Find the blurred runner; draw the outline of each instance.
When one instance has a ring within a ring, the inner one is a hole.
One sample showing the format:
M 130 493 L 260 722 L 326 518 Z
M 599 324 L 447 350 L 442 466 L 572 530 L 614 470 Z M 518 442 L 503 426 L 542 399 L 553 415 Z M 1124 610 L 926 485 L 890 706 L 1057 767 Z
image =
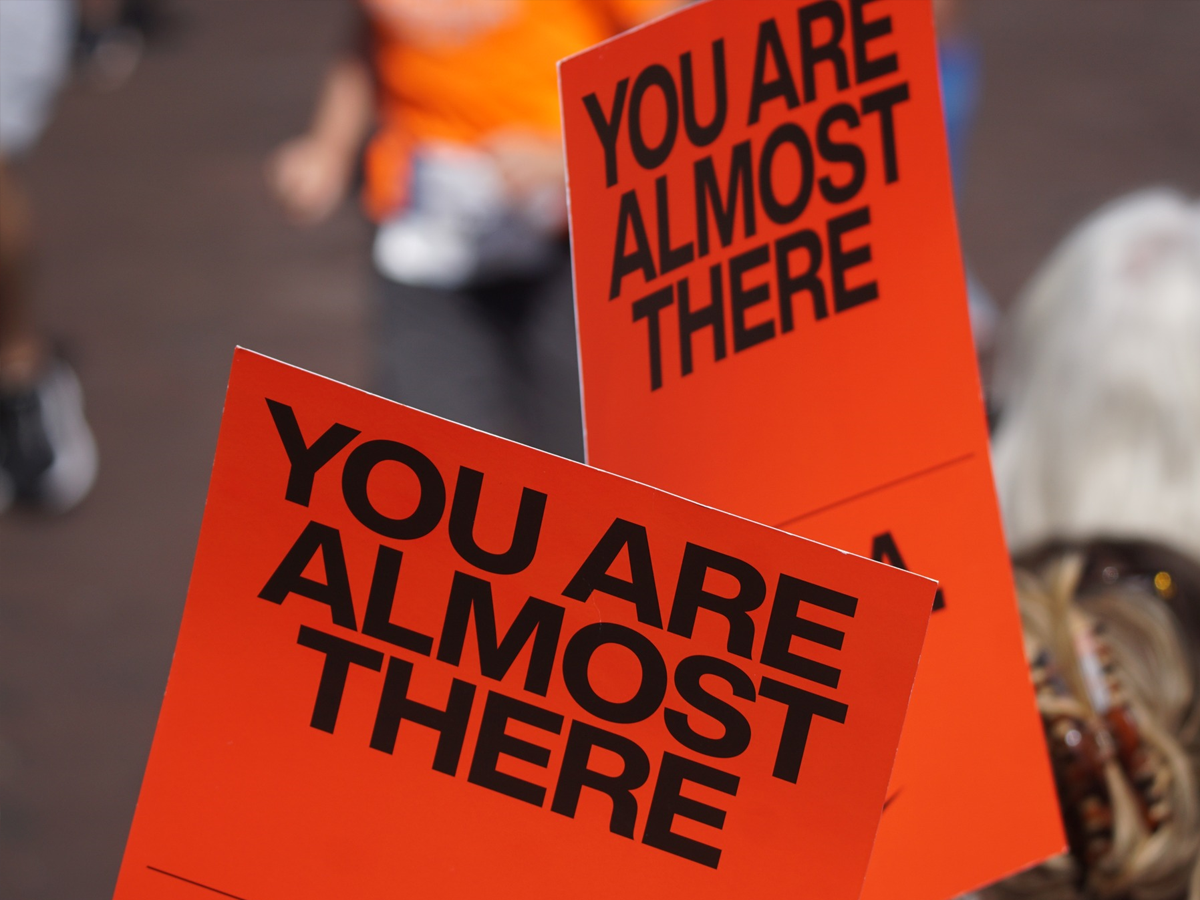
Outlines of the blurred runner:
M 362 140 L 375 125 L 363 159 L 365 208 L 378 227 L 372 252 L 379 288 L 375 390 L 414 407 L 566 456 L 582 457 L 582 436 L 575 343 L 556 68 L 556 61 L 672 7 L 666 0 L 502 0 L 364 0 L 362 47 L 330 68 L 308 133 L 282 146 L 269 165 L 270 184 L 296 221 L 315 223 L 330 213 L 349 187 Z
M 16 500 L 51 511 L 65 511 L 80 502 L 94 483 L 97 464 L 96 446 L 82 412 L 83 397 L 77 378 L 66 362 L 54 354 L 31 320 L 28 278 L 33 250 L 29 203 L 17 176 L 17 159 L 31 149 L 47 122 L 55 94 L 67 72 L 75 16 L 69 0 L 1 0 L 0 5 L 0 511 Z

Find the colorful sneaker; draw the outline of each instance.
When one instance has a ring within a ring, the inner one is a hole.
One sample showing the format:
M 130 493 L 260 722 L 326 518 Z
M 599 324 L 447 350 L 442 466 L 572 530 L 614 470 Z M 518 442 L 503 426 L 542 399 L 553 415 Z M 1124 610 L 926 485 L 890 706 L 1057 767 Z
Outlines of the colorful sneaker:
M 52 359 L 38 379 L 29 387 L 15 391 L 0 391 L 0 467 L 11 486 L 11 492 L 17 502 L 34 506 L 53 512 L 64 512 L 78 504 L 89 492 L 96 478 L 98 455 L 94 438 L 83 414 L 83 394 L 74 371 L 62 359 Z

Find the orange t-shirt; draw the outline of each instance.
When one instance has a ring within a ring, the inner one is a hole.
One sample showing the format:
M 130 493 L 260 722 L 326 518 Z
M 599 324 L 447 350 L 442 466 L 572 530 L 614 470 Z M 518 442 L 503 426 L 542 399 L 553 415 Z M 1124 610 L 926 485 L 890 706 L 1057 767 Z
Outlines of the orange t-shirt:
M 378 90 L 378 129 L 367 147 L 365 200 L 368 213 L 377 220 L 403 206 L 406 196 L 411 147 L 429 139 L 474 145 L 497 130 L 519 127 L 557 138 L 560 133 L 556 62 L 672 7 L 676 0 L 362 0 L 371 29 L 371 59 Z

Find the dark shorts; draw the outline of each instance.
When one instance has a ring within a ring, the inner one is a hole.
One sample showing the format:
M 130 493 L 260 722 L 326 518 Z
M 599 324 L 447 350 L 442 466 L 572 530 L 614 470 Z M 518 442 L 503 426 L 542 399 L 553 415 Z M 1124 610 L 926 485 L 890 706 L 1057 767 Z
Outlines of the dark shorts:
M 427 412 L 569 458 L 583 459 L 582 427 L 569 250 L 564 242 L 552 265 L 538 277 L 461 290 L 447 290 L 398 284 L 376 275 L 380 300 L 377 308 L 375 390 L 385 396 Z

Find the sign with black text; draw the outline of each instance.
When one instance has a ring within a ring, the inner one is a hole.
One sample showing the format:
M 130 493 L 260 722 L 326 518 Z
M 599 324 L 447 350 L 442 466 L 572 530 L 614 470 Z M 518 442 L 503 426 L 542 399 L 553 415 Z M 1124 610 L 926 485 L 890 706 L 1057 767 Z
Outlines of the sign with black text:
M 708 0 L 600 45 L 560 63 L 588 463 L 727 511 L 937 578 L 940 587 L 866 887 L 864 900 L 946 900 L 1059 852 L 1065 846 L 1042 731 L 1025 662 L 1009 564 L 991 478 L 985 419 L 970 332 L 939 99 L 931 6 L 920 0 Z
M 833 900 L 855 900 L 862 886 L 936 586 L 919 577 L 416 411 L 240 349 L 235 357 L 191 585 L 164 702 L 116 892 L 116 899 L 222 896 L 249 899 L 520 896 L 720 898 L 798 892 Z

